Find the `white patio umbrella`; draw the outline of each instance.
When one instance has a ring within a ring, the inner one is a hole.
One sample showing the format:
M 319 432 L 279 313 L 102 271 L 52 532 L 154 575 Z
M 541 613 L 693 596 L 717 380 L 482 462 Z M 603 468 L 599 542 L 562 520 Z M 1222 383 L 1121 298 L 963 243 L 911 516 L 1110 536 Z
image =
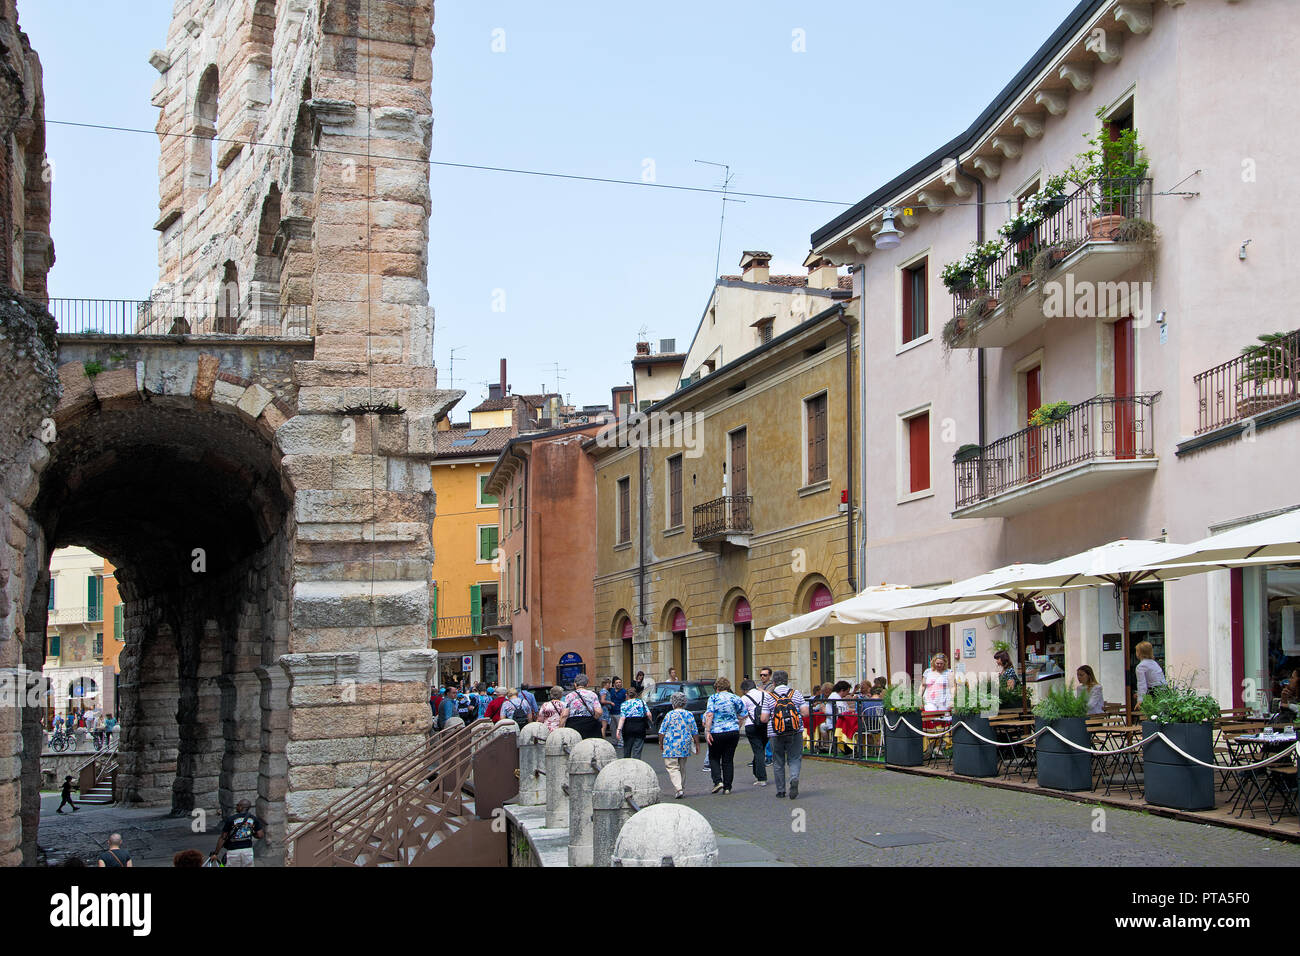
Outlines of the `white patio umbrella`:
M 1043 586 L 1035 582 L 1044 575 L 1047 565 L 1016 563 L 935 589 L 937 601 L 958 604 L 977 599 L 995 597 L 1008 602 L 1017 615 L 1017 640 L 1019 673 L 1022 686 L 1025 678 L 1025 649 L 1019 626 L 1020 611 L 1023 602 L 1049 592 L 1064 590 L 1084 585 L 1052 587 Z M 1022 714 L 1027 710 L 1028 697 L 1022 697 Z
M 1111 584 L 1119 588 L 1122 595 L 1122 623 L 1125 684 L 1124 691 L 1126 716 L 1131 723 L 1132 713 L 1128 669 L 1130 645 L 1129 594 L 1132 586 L 1145 580 L 1162 580 L 1196 572 L 1196 568 L 1187 564 L 1183 570 L 1164 566 L 1189 555 L 1189 547 L 1159 541 L 1120 539 L 1041 566 L 1038 574 L 1027 578 L 1023 583 L 1026 587 L 1057 591 L 1063 588 Z
M 984 596 L 965 601 L 936 601 L 937 590 L 884 584 L 867 588 L 855 596 L 794 618 L 768 629 L 764 641 L 795 637 L 808 638 L 839 634 L 880 633 L 884 635 L 886 672 L 892 674 L 888 638 L 890 630 L 919 630 L 932 625 L 954 623 L 1014 609 L 1012 603 L 996 596 Z
M 1152 569 L 1158 577 L 1205 572 L 1225 568 L 1282 563 L 1300 562 L 1300 508 L 1212 535 L 1187 545 L 1180 556 L 1166 558 Z

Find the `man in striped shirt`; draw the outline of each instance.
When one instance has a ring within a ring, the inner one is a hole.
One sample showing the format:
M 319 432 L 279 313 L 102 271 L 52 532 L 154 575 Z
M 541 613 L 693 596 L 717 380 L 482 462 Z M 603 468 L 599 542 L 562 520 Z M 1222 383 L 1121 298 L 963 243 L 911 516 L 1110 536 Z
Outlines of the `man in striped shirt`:
M 788 769 L 790 799 L 797 799 L 803 744 L 803 729 L 809 720 L 809 707 L 803 695 L 789 686 L 788 672 L 778 670 L 773 675 L 773 688 L 764 694 L 761 719 L 767 726 L 767 733 L 773 752 L 773 768 L 778 799 L 787 795 L 786 782 Z

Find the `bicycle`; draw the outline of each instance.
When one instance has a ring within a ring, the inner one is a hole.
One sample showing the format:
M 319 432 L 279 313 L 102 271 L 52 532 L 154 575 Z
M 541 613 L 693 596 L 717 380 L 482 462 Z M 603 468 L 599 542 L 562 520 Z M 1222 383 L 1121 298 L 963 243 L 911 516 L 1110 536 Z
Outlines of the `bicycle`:
M 62 752 L 75 745 L 75 740 L 73 734 L 62 731 L 56 731 L 49 737 L 49 743 L 50 749 L 56 752 Z

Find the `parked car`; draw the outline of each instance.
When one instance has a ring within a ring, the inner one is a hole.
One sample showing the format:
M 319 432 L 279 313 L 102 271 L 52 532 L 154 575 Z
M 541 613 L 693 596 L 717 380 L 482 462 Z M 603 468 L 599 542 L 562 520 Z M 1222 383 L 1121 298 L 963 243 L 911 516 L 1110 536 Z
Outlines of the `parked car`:
M 713 692 L 713 679 L 700 681 L 692 681 L 660 682 L 655 684 L 651 696 L 647 699 L 652 723 L 651 735 L 657 735 L 660 722 L 671 708 L 670 698 L 674 692 L 684 692 L 687 698 L 686 709 L 694 714 L 700 732 L 703 733 L 703 713 L 707 705 L 708 698 Z

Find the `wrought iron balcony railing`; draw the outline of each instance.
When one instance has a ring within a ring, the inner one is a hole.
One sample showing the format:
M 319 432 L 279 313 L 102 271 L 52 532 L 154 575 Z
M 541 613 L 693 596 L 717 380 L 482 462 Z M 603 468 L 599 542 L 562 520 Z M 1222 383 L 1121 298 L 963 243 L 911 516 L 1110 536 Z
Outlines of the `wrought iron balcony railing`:
M 431 637 L 439 639 L 482 635 L 486 633 L 486 628 L 498 624 L 498 615 L 496 611 L 479 614 L 440 617 L 433 619 L 431 627 Z
M 82 607 L 65 607 L 50 609 L 47 615 L 47 625 L 98 624 L 103 622 L 103 607 Z
M 215 302 L 50 298 L 47 309 L 55 317 L 60 335 L 232 335 L 268 337 L 302 336 L 311 335 L 310 307 L 306 305 L 281 305 L 277 303 L 259 308 L 245 308 Z
M 1150 458 L 1154 455 L 1154 403 L 1158 392 L 1128 396 L 1100 395 L 1074 406 L 1059 419 L 1044 425 L 1028 427 L 984 446 L 978 456 L 955 462 L 956 509 L 960 509 L 980 503 L 1080 464 L 1102 460 L 1123 461 Z
M 1115 242 L 1137 238 L 1121 228 L 1126 220 L 1150 220 L 1152 180 L 1145 178 L 1116 178 L 1091 180 L 1067 196 L 1061 196 L 1050 204 L 1051 211 L 1039 224 L 1029 227 L 1022 236 L 1008 238 L 1000 255 L 986 266 L 971 288 L 953 295 L 954 315 L 962 315 L 977 297 L 986 295 L 998 298 L 1003 282 L 1017 272 L 1028 274 L 1033 262 L 1041 252 L 1051 247 L 1060 247 L 1062 257 L 1068 249 L 1090 241 Z
M 752 533 L 753 529 L 752 517 L 753 496 L 732 496 L 722 497 L 693 507 L 693 539 L 697 541 L 710 540 L 732 534 L 742 535 Z
M 1270 341 L 1195 376 L 1199 404 L 1198 435 L 1212 430 L 1300 400 L 1300 329 Z

